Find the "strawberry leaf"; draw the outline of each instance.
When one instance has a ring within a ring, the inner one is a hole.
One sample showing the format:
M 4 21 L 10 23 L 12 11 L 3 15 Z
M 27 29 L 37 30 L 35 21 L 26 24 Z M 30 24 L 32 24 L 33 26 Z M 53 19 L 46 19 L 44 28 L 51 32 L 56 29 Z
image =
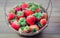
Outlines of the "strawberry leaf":
M 25 26 L 26 25 L 26 21 L 25 18 L 20 18 L 18 23 L 22 26 Z
M 40 13 L 36 13 L 32 15 L 35 16 L 37 18 L 39 18 L 43 15 Z
M 29 30 L 29 27 L 27 26 L 23 29 L 28 30 Z
M 42 24 L 38 22 L 38 26 L 41 27 L 42 27 Z
M 23 12 L 22 11 L 18 11 L 17 14 L 17 16 L 22 16 L 23 14 Z
M 24 30 L 25 27 L 20 27 L 22 31 L 23 30 Z
M 13 13 L 14 15 L 15 11 L 13 8 L 11 11 L 10 9 L 10 13 Z
M 30 31 L 32 32 L 36 32 L 38 30 L 35 28 Z
M 33 11 L 35 11 L 38 7 L 39 9 L 39 5 L 32 3 L 30 3 L 30 8 L 29 9 Z

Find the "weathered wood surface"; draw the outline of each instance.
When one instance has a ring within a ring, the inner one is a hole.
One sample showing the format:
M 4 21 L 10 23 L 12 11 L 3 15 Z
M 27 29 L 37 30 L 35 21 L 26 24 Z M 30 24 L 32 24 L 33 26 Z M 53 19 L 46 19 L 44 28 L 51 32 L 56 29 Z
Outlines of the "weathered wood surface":
M 48 27 L 40 34 L 35 37 L 36 36 L 30 37 L 22 37 L 17 34 L 15 34 L 17 33 L 13 31 L 9 26 L 9 25 L 6 24 L 6 22 L 4 12 L 4 8 L 5 2 L 6 0 L 0 0 L 0 38 L 38 38 L 36 37 L 41 38 L 59 38 L 60 36 L 60 0 L 52 0 L 53 6 L 52 14 L 50 19 Z M 7 0 L 6 10 L 7 14 L 9 10 L 9 9 L 13 6 L 19 3 L 20 2 L 22 1 L 16 0 Z M 43 6 L 45 6 L 46 7 L 48 2 L 47 1 L 49 0 L 44 0 L 42 1 L 43 3 L 42 2 Z M 27 1 L 28 1 L 29 0 L 27 0 Z M 36 1 L 37 0 L 35 0 L 35 1 Z M 38 0 L 38 2 L 39 2 L 39 1 Z M 50 9 L 49 10 L 50 12 Z M 40 1 L 40 2 L 41 2 L 41 1 Z

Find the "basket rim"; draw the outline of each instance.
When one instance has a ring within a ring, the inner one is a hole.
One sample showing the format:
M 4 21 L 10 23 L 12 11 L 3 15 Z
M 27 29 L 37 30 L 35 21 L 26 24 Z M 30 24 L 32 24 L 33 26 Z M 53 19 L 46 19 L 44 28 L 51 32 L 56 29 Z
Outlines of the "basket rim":
M 20 34 L 21 35 L 28 36 L 32 36 L 37 34 L 44 30 L 48 25 L 49 24 L 47 24 L 41 28 L 41 29 L 33 33 L 21 33 L 13 28 L 12 28 L 10 24 L 9 23 L 9 27 L 14 31 Z

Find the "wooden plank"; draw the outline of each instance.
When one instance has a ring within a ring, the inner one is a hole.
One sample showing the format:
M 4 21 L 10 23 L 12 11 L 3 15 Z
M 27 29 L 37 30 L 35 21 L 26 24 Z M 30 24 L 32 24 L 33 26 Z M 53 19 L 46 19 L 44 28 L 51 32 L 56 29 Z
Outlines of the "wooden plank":
M 5 0 L 4 1 L 0 0 L 0 7 L 4 7 L 5 3 Z
M 0 34 L 0 37 L 3 38 L 59 38 L 60 36 L 60 35 L 56 35 L 55 33 L 55 35 L 49 34 L 50 35 L 46 34 L 40 34 L 36 36 L 26 37 L 20 36 L 16 34 Z
M 5 19 L 5 17 L 3 9 L 3 7 L 0 7 L 0 21 L 5 21 L 4 17 Z
M 59 17 L 57 16 L 53 16 L 50 18 L 50 22 L 51 22 L 54 23 L 52 22 L 56 23 L 60 23 L 60 15 Z
M 4 4 L 6 0 L 2 1 L 3 0 L 0 0 L 0 38 L 59 38 L 60 36 L 60 0 L 52 0 L 53 4 L 53 10 L 49 23 L 48 27 L 41 33 L 39 35 L 31 37 L 22 37 L 17 34 L 16 33 L 16 32 L 11 29 L 7 23 L 6 25 L 6 23 L 3 7 L 4 9 Z M 17 0 L 8 0 L 7 3 L 8 1 L 6 9 L 7 11 L 6 10 L 7 14 L 10 9 L 12 5 L 13 6 L 21 2 L 20 1 L 20 0 L 15 1 Z M 46 0 L 42 0 L 42 3 L 46 8 L 47 4 Z M 49 10 L 50 12 L 50 7 Z M 39 2 L 40 2 L 40 1 L 39 0 Z M 43 3 L 43 1 L 44 1 L 44 2 Z M 46 3 L 45 4 L 45 2 L 46 2 Z
M 60 23 L 49 23 L 48 27 L 43 31 L 43 33 L 50 34 L 60 34 Z

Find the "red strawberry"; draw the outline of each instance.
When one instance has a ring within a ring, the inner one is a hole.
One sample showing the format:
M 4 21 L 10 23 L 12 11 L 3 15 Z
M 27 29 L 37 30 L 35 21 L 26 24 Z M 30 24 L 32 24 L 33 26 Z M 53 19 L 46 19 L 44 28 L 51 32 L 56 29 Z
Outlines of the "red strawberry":
M 47 23 L 47 20 L 45 19 L 41 19 L 40 22 L 43 26 L 44 25 Z
M 33 25 L 35 22 L 36 18 L 35 17 L 31 15 L 32 16 L 28 16 L 26 19 L 27 23 L 31 25 Z
M 17 6 L 13 9 L 16 11 L 22 10 L 22 8 L 18 6 Z
M 28 4 L 25 3 L 21 5 L 22 9 L 24 9 L 28 7 Z
M 31 31 L 34 30 L 39 30 L 39 27 L 36 25 L 30 25 L 30 29 Z
M 17 21 L 14 21 L 13 23 L 12 21 L 11 27 L 15 29 L 16 30 L 17 30 L 21 27 L 20 26 L 18 23 L 17 25 Z
M 38 8 L 34 11 L 38 12 L 42 11 Z
M 48 17 L 47 13 L 43 13 L 43 16 L 42 17 L 46 19 L 48 18 Z
M 8 16 L 8 20 L 12 20 L 15 16 L 15 14 L 11 13 L 9 13 Z
M 18 19 L 23 17 L 25 16 L 18 16 Z
M 34 13 L 33 11 L 29 10 L 25 10 L 24 12 L 25 16 L 28 16 Z

